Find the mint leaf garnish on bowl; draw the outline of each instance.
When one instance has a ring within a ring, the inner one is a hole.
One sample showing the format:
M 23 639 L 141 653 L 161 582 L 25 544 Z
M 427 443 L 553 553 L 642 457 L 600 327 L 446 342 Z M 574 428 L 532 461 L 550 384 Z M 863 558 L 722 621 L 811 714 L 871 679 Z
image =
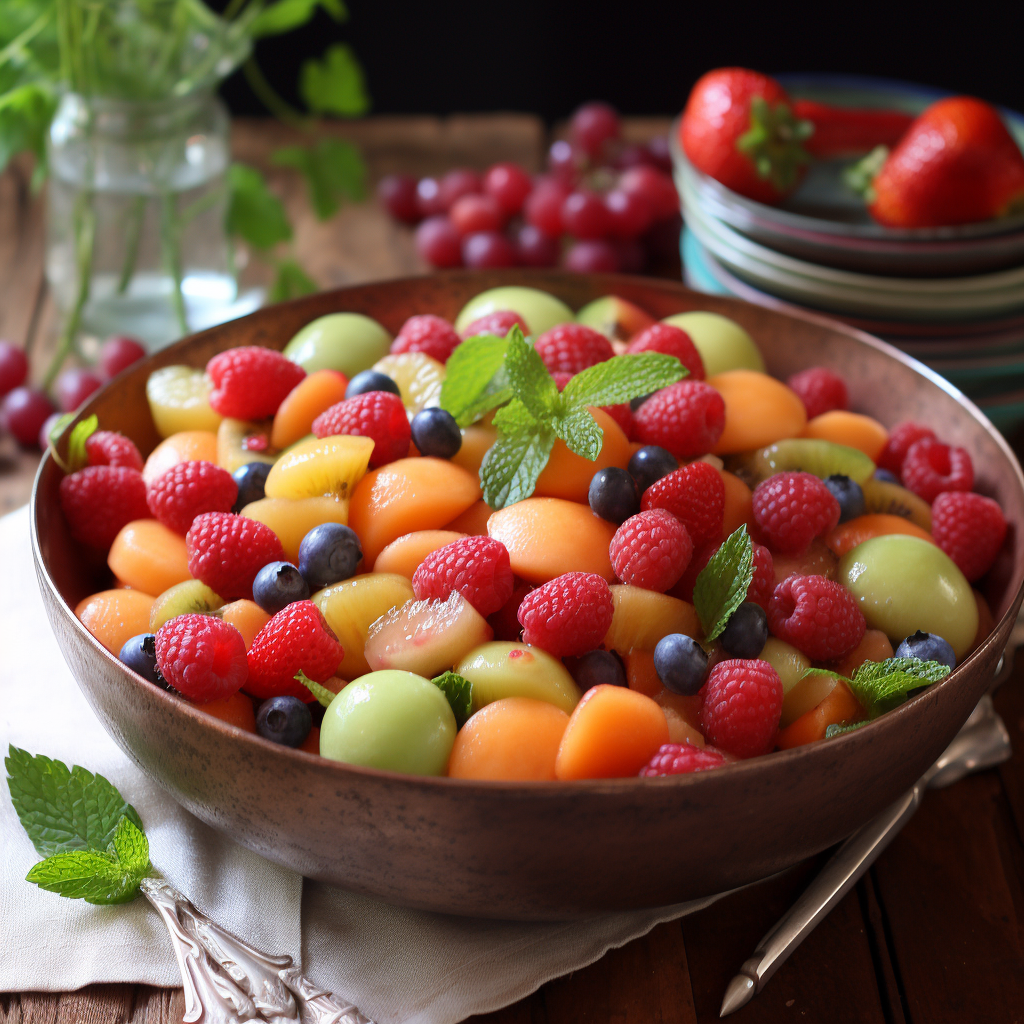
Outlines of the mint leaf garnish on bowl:
M 467 427 L 490 410 L 507 402 L 512 394 L 504 368 L 507 340 L 493 335 L 479 335 L 468 339 L 456 347 L 446 363 L 446 374 L 440 394 L 440 405 L 453 416 L 460 427 Z
M 743 524 L 724 542 L 696 579 L 693 592 L 695 609 L 708 644 L 721 634 L 733 613 L 743 603 L 754 574 L 752 542 Z
M 430 681 L 442 690 L 452 709 L 456 719 L 457 727 L 461 728 L 472 713 L 472 683 L 454 671 L 449 670 L 434 678 Z
M 308 689 L 322 706 L 328 707 L 336 696 L 334 692 L 307 676 L 301 669 L 293 678 Z

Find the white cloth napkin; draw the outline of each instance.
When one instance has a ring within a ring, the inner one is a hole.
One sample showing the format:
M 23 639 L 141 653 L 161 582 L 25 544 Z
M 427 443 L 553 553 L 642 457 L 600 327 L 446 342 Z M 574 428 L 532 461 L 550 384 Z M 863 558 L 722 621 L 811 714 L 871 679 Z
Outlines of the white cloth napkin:
M 251 853 L 193 818 L 132 764 L 101 728 L 71 676 L 49 627 L 35 580 L 28 532 L 27 507 L 0 519 L 0 565 L 4 566 L 0 603 L 0 755 L 10 744 L 104 774 L 138 810 L 150 842 L 152 860 L 170 882 L 213 919 L 265 952 L 291 954 L 312 980 L 349 999 L 380 1024 L 449 1024 L 520 1000 L 551 978 L 585 966 L 663 922 L 706 907 L 713 899 L 568 923 L 522 923 L 467 919 L 401 908 L 324 884 L 310 882 Z M 156 913 L 141 899 L 125 906 L 99 907 L 46 892 L 23 880 L 38 855 L 19 824 L 5 783 L 0 796 L 0 991 L 68 991 L 94 982 L 133 982 L 164 986 L 181 985 L 171 944 Z

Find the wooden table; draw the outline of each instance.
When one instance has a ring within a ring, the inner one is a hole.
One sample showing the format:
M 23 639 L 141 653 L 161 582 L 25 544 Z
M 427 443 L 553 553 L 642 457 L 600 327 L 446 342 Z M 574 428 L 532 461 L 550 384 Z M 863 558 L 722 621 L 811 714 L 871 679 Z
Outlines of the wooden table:
M 995 696 L 1018 753 L 1009 763 L 927 795 L 921 809 L 865 878 L 793 955 L 760 996 L 733 1017 L 737 1024 L 760 1022 L 1008 1022 L 1024 1020 L 1024 703 L 1024 660 L 1017 658 L 1011 680 Z M 585 969 L 549 983 L 520 1003 L 473 1021 L 477 1024 L 677 1024 L 715 1021 L 726 984 L 760 938 L 814 875 L 824 855 L 676 923 L 665 924 Z M 361 144 L 375 177 L 396 169 L 418 174 L 441 172 L 457 164 L 482 168 L 502 158 L 538 168 L 546 141 L 543 126 L 531 116 L 497 115 L 455 118 L 378 118 L 334 130 Z M 422 270 L 407 230 L 395 226 L 372 204 L 348 207 L 329 223 L 320 225 L 307 210 L 300 185 L 290 173 L 277 170 L 273 176 L 297 226 L 295 250 L 324 288 Z M 51 349 L 54 319 L 43 279 L 43 215 L 40 201 L 31 196 L 23 167 L 0 176 L 0 336 L 32 344 L 33 369 L 40 372 Z M 181 990 L 122 984 L 93 986 L 70 994 L 0 994 L 0 1020 L 9 1022 L 179 1022 L 185 1010 Z M 0 442 L 0 513 L 26 501 L 37 456 L 16 450 L 8 437 Z M 276 127 L 252 121 L 236 125 L 235 146 L 239 157 L 260 164 L 287 133 Z M 633 120 L 626 128 L 637 139 L 667 129 L 667 122 Z

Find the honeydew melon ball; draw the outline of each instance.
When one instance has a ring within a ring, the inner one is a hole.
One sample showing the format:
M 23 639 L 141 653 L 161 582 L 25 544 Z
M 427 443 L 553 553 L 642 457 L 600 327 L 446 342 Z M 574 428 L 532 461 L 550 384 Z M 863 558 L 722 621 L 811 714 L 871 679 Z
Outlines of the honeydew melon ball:
M 702 311 L 691 311 L 667 317 L 663 322 L 677 327 L 687 332 L 702 357 L 707 378 L 732 369 L 748 369 L 765 373 L 766 367 L 759 349 L 747 331 L 734 321 L 717 313 Z
M 443 692 L 426 678 L 410 672 L 394 670 L 382 670 L 362 676 L 345 686 L 332 701 L 325 713 L 320 732 L 320 752 L 322 756 L 351 764 L 417 775 L 441 775 L 445 773 L 457 730 L 454 714 Z
M 323 369 L 332 369 L 342 372 L 349 378 L 370 367 L 389 352 L 392 338 L 383 326 L 373 319 L 359 313 L 344 312 L 328 314 L 318 318 L 301 328 L 284 348 L 283 353 L 287 358 L 301 366 L 309 373 Z
M 838 580 L 853 594 L 867 621 L 868 627 L 883 630 L 895 647 L 918 630 L 939 635 L 951 645 L 959 661 L 969 650 L 978 629 L 977 607 L 970 585 L 958 567 L 937 545 L 918 537 L 894 534 L 872 538 L 854 548 L 843 557 L 838 566 Z
M 495 312 L 509 310 L 518 313 L 525 321 L 529 329 L 528 333 L 536 336 L 557 325 L 574 321 L 574 314 L 562 301 L 547 293 L 537 289 L 519 286 L 502 286 L 484 291 L 469 301 L 458 315 L 454 324 L 455 331 L 461 333 L 476 320 Z

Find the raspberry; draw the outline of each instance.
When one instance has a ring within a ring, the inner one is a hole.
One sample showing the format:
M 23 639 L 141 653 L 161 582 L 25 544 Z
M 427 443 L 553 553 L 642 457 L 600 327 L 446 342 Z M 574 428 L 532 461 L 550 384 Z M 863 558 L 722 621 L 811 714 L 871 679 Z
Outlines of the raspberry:
M 721 474 L 710 464 L 698 461 L 682 467 L 666 475 L 645 490 L 641 502 L 642 511 L 660 507 L 673 514 L 686 527 L 695 548 L 709 541 L 717 542 L 721 540 L 724 519 L 725 489 Z
M 633 440 L 635 429 L 635 420 L 630 406 L 627 402 L 619 405 L 601 407 L 621 428 L 627 439 Z
M 200 704 L 229 697 L 238 691 L 246 681 L 247 671 L 245 641 L 236 627 L 214 616 L 199 614 L 184 614 L 172 618 L 158 629 L 155 642 L 157 666 L 165 681 L 189 700 Z
M 719 767 L 727 763 L 725 756 L 714 748 L 706 746 L 701 748 L 685 742 L 663 744 L 643 769 L 638 773 L 640 777 L 655 777 L 689 773 L 707 770 Z
M 965 449 L 950 446 L 931 438 L 925 438 L 911 444 L 903 461 L 901 477 L 904 486 L 929 503 L 934 501 L 940 493 L 950 491 L 970 492 L 974 485 L 973 465 L 969 454 Z
M 488 617 L 488 623 L 493 630 L 495 641 L 506 641 L 519 642 L 522 637 L 522 628 L 518 618 L 518 611 L 523 599 L 537 586 L 514 576 L 514 583 L 511 595 L 499 609 Z
M 214 386 L 209 399 L 211 407 L 222 416 L 245 420 L 258 420 L 273 416 L 286 396 L 306 375 L 304 369 L 274 350 L 256 346 L 243 346 L 220 353 L 209 361 L 206 368 Z
M 433 599 L 444 600 L 456 589 L 483 617 L 497 612 L 511 596 L 514 582 L 508 551 L 502 541 L 486 536 L 467 536 L 437 549 L 426 556 L 414 573 L 412 583 L 416 598 L 420 600 Z
M 566 323 L 551 328 L 536 339 L 535 346 L 549 372 L 561 371 L 574 374 L 613 357 L 615 353 L 610 341 L 604 335 L 582 324 Z
M 599 647 L 611 624 L 613 613 L 612 595 L 607 582 L 596 573 L 570 572 L 559 576 L 526 595 L 519 608 L 518 618 L 523 627 L 523 638 L 526 643 L 541 647 L 557 657 L 580 655 Z
M 806 551 L 815 537 L 833 530 L 838 524 L 840 516 L 839 502 L 819 478 L 807 472 L 786 471 L 775 474 L 756 486 L 752 496 L 753 516 L 756 524 L 772 549 L 783 554 L 800 555 Z
M 704 380 L 706 376 L 705 368 L 700 354 L 689 335 L 681 329 L 672 325 L 663 323 L 655 323 L 634 336 L 630 341 L 626 350 L 626 354 L 637 354 L 645 352 L 657 352 L 677 357 L 689 373 L 689 380 Z
M 136 519 L 149 518 L 145 484 L 140 473 L 135 469 L 103 465 L 87 467 L 62 478 L 59 489 L 60 504 L 74 539 L 79 543 L 102 549 L 108 549 L 123 526 Z
M 132 440 L 117 432 L 102 430 L 98 430 L 89 436 L 85 443 L 85 451 L 89 465 L 94 466 L 105 465 L 128 468 L 141 472 L 144 464 L 141 454 Z
M 530 333 L 529 328 L 522 316 L 510 310 L 499 310 L 483 316 L 472 322 L 460 333 L 463 340 L 482 334 L 491 334 L 504 338 L 514 325 L 518 325 L 525 335 Z
M 201 460 L 189 460 L 178 463 L 160 476 L 151 484 L 147 496 L 149 510 L 160 522 L 179 533 L 186 534 L 196 516 L 206 512 L 230 512 L 238 496 L 238 486 L 230 473 L 212 463 Z
M 555 371 L 552 376 L 559 392 L 563 391 L 566 386 L 572 378 L 574 374 L 563 371 Z
M 612 537 L 609 552 L 612 566 L 618 578 L 625 583 L 650 590 L 665 592 L 677 582 L 689 563 L 693 552 L 693 544 L 685 525 L 669 512 L 659 508 L 641 512 L 625 520 Z
M 768 621 L 772 633 L 801 651 L 813 660 L 828 661 L 842 658 L 860 643 L 866 630 L 865 619 L 853 595 L 840 584 L 825 577 L 791 575 L 776 587 L 768 608 Z
M 462 340 L 447 320 L 435 315 L 427 314 L 411 317 L 407 319 L 392 343 L 390 351 L 394 354 L 413 352 L 422 352 L 444 364 Z
M 319 438 L 335 435 L 359 435 L 371 438 L 375 445 L 368 463 L 372 469 L 408 455 L 411 438 L 411 430 L 407 413 L 401 399 L 391 392 L 370 391 L 339 402 L 317 416 L 312 425 L 312 431 Z
M 285 561 L 285 555 L 279 539 L 271 528 L 256 520 L 239 515 L 219 511 L 200 514 L 194 519 L 185 538 L 189 572 L 208 586 L 226 601 L 244 598 L 252 599 L 253 582 L 259 570 L 272 561 Z
M 665 448 L 679 460 L 698 458 L 712 449 L 723 432 L 725 424 L 725 406 L 721 394 L 709 385 L 701 381 L 684 380 L 658 391 L 644 402 L 635 414 L 637 440 L 646 445 L 651 444 Z
M 951 491 L 940 494 L 932 504 L 932 532 L 934 540 L 961 570 L 969 581 L 974 582 L 988 571 L 1001 547 L 1007 531 L 1007 522 L 998 504 L 991 499 L 972 492 Z
M 301 670 L 312 680 L 323 683 L 335 674 L 344 656 L 343 647 L 318 608 L 311 600 L 291 602 L 274 615 L 262 628 L 253 641 L 248 653 L 248 678 L 244 688 L 247 693 L 260 699 L 276 696 L 292 696 L 309 703 L 315 699 L 310 691 L 293 677 Z
M 786 382 L 789 388 L 796 393 L 805 406 L 807 418 L 812 419 L 817 416 L 833 410 L 844 410 L 848 408 L 848 394 L 847 387 L 843 379 L 824 367 L 811 367 L 791 376 Z
M 694 551 L 689 564 L 677 583 L 669 591 L 670 595 L 693 603 L 693 590 L 697 578 L 721 545 L 720 541 L 715 539 L 694 547 Z
M 896 425 L 890 432 L 886 443 L 877 460 L 877 467 L 888 470 L 900 478 L 902 471 L 903 462 L 911 446 L 920 439 L 935 439 L 936 435 L 932 429 L 926 426 L 909 421 L 905 421 Z
M 735 659 L 720 661 L 711 671 L 703 691 L 703 701 L 699 713 L 701 730 L 710 743 L 726 752 L 742 758 L 753 757 L 770 752 L 774 744 L 781 716 L 783 693 L 782 683 L 774 668 L 768 662 L 758 659 Z

